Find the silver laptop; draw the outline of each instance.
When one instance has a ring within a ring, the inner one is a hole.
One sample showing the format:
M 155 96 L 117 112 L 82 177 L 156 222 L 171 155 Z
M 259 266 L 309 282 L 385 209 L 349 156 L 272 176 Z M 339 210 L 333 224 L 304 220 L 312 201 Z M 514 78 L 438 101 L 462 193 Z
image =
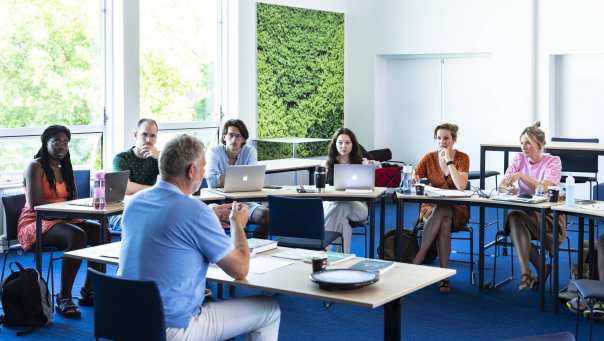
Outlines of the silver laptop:
M 218 190 L 226 193 L 231 192 L 238 192 L 261 191 L 264 185 L 266 168 L 266 165 L 239 165 L 237 166 L 230 166 L 226 169 L 224 185 L 224 188 Z
M 107 172 L 105 175 L 105 200 L 107 204 L 111 203 L 120 202 L 124 200 L 125 195 L 128 182 L 129 178 L 129 171 L 118 171 L 114 172 Z M 83 206 L 93 207 L 93 198 L 84 198 L 75 200 L 69 202 L 70 205 Z
M 375 165 L 351 164 L 334 164 L 334 187 L 336 190 L 357 189 L 373 190 L 375 183 Z

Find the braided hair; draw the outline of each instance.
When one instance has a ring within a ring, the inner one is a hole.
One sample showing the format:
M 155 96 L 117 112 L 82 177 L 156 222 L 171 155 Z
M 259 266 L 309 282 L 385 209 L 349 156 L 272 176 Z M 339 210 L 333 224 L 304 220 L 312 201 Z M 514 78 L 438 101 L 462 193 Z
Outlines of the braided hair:
M 61 133 L 65 134 L 70 141 L 71 137 L 70 129 L 62 125 L 51 125 L 45 129 L 41 137 L 42 146 L 34 157 L 39 159 L 45 175 L 48 180 L 51 189 L 56 193 L 56 181 L 54 173 L 50 165 L 50 161 L 51 157 L 48 151 L 47 146 L 49 140 Z M 76 189 L 73 170 L 70 158 L 69 150 L 63 159 L 59 160 L 60 170 L 64 180 L 66 183 L 66 187 L 69 194 L 68 200 L 75 199 L 76 197 Z

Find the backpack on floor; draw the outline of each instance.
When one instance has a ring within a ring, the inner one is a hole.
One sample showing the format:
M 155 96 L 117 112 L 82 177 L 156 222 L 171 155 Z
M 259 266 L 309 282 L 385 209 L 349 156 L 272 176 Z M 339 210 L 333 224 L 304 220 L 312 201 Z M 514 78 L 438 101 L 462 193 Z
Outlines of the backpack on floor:
M 23 335 L 32 331 L 33 329 L 44 326 L 50 323 L 52 318 L 52 311 L 51 300 L 47 284 L 35 268 L 25 268 L 18 262 L 10 262 L 11 274 L 5 279 L 0 288 L 0 297 L 4 311 L 4 315 L 0 317 L 0 322 L 6 326 L 11 327 L 29 327 L 26 331 L 18 332 L 17 335 Z M 13 271 L 13 265 L 17 265 L 18 271 Z
M 400 249 L 401 255 L 400 259 L 396 259 L 396 229 L 390 231 L 385 235 L 378 248 L 378 254 L 381 259 L 388 260 L 393 260 L 407 263 L 411 263 L 413 259 L 419 250 L 417 240 L 415 234 L 408 230 L 404 230 L 400 236 L 398 248 Z

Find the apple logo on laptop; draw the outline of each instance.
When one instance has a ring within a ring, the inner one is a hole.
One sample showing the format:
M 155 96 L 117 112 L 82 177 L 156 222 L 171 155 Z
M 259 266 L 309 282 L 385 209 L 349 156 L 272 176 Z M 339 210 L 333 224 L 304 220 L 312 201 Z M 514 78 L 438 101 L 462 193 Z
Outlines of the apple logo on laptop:
M 243 176 L 242 181 L 247 182 L 248 180 L 248 176 Z
M 356 181 L 357 179 L 357 175 L 355 174 L 353 175 L 352 176 L 352 180 L 355 180 Z

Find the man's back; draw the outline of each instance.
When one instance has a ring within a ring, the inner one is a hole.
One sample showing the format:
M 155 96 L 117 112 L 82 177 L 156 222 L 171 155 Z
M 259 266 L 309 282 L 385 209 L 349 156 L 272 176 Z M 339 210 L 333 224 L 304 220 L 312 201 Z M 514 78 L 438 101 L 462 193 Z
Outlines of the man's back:
M 123 220 L 122 245 L 118 275 L 128 278 L 156 281 L 163 299 L 167 327 L 184 328 L 203 302 L 206 274 L 209 262 L 217 262 L 233 250 L 229 237 L 225 235 L 213 211 L 200 201 L 183 194 L 176 186 L 160 180 L 155 187 L 137 194 L 128 204 L 125 210 Z

